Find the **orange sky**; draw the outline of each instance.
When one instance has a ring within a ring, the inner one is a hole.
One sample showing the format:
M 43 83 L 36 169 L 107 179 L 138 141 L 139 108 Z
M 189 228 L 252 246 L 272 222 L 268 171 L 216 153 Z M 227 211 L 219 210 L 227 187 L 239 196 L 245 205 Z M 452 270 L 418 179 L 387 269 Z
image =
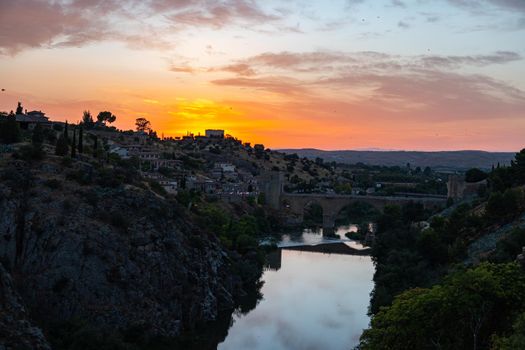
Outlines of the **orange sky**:
M 275 148 L 297 148 L 348 149 L 371 148 L 421 150 L 481 149 L 496 151 L 517 151 L 525 146 L 525 71 L 523 37 L 525 26 L 525 7 L 519 2 L 480 0 L 476 6 L 451 0 L 437 2 L 407 1 L 347 1 L 322 2 L 225 0 L 215 3 L 204 1 L 157 2 L 74 0 L 70 1 L 10 0 L 0 2 L 0 89 L 0 110 L 11 111 L 20 100 L 26 109 L 42 109 L 53 119 L 75 121 L 80 119 L 84 109 L 94 114 L 107 109 L 117 115 L 116 126 L 123 129 L 133 128 L 136 117 L 147 117 L 160 135 L 179 136 L 189 131 L 197 134 L 207 128 L 219 128 L 241 139 Z

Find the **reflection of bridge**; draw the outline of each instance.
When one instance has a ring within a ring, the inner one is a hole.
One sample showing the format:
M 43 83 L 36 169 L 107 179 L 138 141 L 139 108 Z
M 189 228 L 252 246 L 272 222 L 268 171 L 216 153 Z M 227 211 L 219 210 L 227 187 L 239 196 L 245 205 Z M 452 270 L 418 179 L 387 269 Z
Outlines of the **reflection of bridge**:
M 302 243 L 298 243 L 296 244 L 283 246 L 267 254 L 266 259 L 266 268 L 273 270 L 278 270 L 281 268 L 282 260 L 282 250 L 289 250 L 330 254 L 344 255 L 365 256 L 370 255 L 370 248 L 358 249 L 351 247 L 345 243 L 347 241 L 341 240 L 335 240 L 332 242 L 327 242 L 318 244 L 310 245 Z
M 296 223 L 302 223 L 304 218 L 304 211 L 305 207 L 313 203 L 319 204 L 323 211 L 323 233 L 330 233 L 334 231 L 336 217 L 343 208 L 354 203 L 366 203 L 381 211 L 387 205 L 403 205 L 411 202 L 420 203 L 427 209 L 443 207 L 447 200 L 447 196 L 434 196 L 422 197 L 421 195 L 415 196 L 379 196 L 357 195 L 317 194 L 295 194 L 283 192 L 283 182 L 282 175 L 278 173 L 270 176 L 266 184 L 265 192 L 268 204 L 278 210 L 285 210 L 294 217 Z

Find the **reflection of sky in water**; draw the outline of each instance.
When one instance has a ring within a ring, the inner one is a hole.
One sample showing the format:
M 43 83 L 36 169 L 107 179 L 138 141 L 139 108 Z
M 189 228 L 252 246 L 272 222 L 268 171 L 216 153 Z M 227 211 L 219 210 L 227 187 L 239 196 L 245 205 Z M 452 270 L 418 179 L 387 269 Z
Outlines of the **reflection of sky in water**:
M 349 225 L 339 226 L 334 233 L 336 237 L 331 238 L 324 237 L 322 233 L 322 229 L 313 230 L 311 229 L 305 229 L 302 233 L 294 234 L 286 234 L 282 235 L 282 239 L 280 243 L 285 244 L 283 245 L 294 243 L 301 243 L 309 245 L 320 244 L 318 243 L 329 242 L 335 239 L 341 239 L 347 241 L 346 244 L 353 248 L 360 249 L 364 247 L 354 241 L 348 239 L 345 234 L 349 232 L 357 232 L 358 228 L 357 225 Z
M 263 277 L 265 283 L 262 289 L 263 298 L 255 309 L 244 316 L 234 315 L 234 322 L 225 341 L 217 347 L 221 350 L 240 350 L 244 349 L 267 350 L 350 349 L 356 345 L 363 329 L 367 327 L 370 318 L 366 315 L 369 302 L 369 294 L 374 286 L 372 280 L 374 269 L 370 257 L 327 254 L 282 250 L 282 267 L 279 271 L 266 270 Z

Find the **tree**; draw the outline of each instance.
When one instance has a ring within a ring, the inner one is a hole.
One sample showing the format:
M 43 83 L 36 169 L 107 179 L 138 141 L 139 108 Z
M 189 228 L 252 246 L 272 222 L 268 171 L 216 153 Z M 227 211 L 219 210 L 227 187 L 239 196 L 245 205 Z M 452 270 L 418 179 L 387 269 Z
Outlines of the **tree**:
M 16 121 L 16 117 L 12 114 L 8 115 L 10 116 L 0 118 L 0 142 L 5 144 L 9 144 L 18 142 L 21 138 L 20 131 L 18 124 Z
M 79 133 L 78 150 L 79 154 L 82 154 L 83 152 L 83 127 L 81 124 L 79 127 Z
M 135 124 L 136 126 L 136 130 L 140 132 L 147 132 L 151 130 L 151 124 L 146 118 L 140 117 L 138 119 L 137 117 Z
M 67 120 L 66 120 L 64 128 L 64 136 L 66 140 L 68 143 L 69 144 L 68 128 L 68 124 Z
M 481 170 L 477 168 L 473 168 L 468 170 L 465 174 L 465 181 L 468 182 L 472 183 L 481 181 L 486 179 L 488 176 L 486 173 Z
M 525 184 L 525 149 L 522 149 L 520 152 L 515 155 L 515 159 L 512 164 L 512 168 L 514 173 L 515 178 L 515 182 L 519 185 L 521 185 Z
M 98 137 L 96 136 L 94 136 L 94 140 L 93 153 L 93 157 L 97 157 L 98 145 Z
M 517 263 L 501 264 L 493 264 L 483 263 L 474 268 L 456 272 L 444 279 L 443 283 L 429 289 L 417 288 L 409 290 L 397 296 L 392 305 L 381 309 L 372 319 L 370 329 L 365 330 L 361 338 L 360 350 L 387 349 L 391 350 L 430 349 L 488 349 L 493 335 L 510 330 L 512 320 L 525 310 L 525 295 L 522 290 L 525 286 L 525 276 Z
M 85 110 L 83 113 L 82 122 L 87 128 L 89 128 L 93 127 L 94 123 L 93 117 L 92 116 L 89 110 Z
M 69 144 L 65 136 L 65 134 L 61 134 L 57 141 L 55 148 L 55 154 L 59 156 L 64 156 L 68 154 L 69 148 Z
M 73 128 L 73 134 L 71 150 L 71 158 L 76 158 L 76 128 Z
M 107 111 L 103 111 L 98 114 L 97 119 L 98 122 L 104 124 L 107 122 L 109 123 L 113 123 L 116 119 L 116 116 L 111 113 L 112 112 Z
M 23 108 L 21 102 L 18 102 L 18 104 L 16 110 L 16 114 L 23 114 Z
M 41 145 L 44 141 L 44 134 L 42 126 L 40 124 L 36 124 L 35 128 L 33 129 L 32 140 L 32 144 L 35 145 Z

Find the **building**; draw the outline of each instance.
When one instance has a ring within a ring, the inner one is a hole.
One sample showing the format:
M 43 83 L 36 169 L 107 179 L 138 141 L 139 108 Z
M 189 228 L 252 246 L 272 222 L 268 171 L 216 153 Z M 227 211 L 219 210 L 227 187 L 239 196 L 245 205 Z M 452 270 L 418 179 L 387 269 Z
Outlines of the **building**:
M 224 130 L 218 129 L 206 129 L 205 132 L 205 136 L 209 138 L 224 138 Z
M 130 157 L 128 150 L 128 149 L 118 146 L 112 146 L 114 147 L 110 147 L 109 152 L 115 154 L 117 154 L 120 158 L 125 159 L 129 159 Z
M 15 115 L 15 118 L 19 125 L 21 129 L 30 130 L 34 129 L 34 127 L 38 124 L 44 127 L 51 127 L 51 123 L 42 111 L 32 111 L 25 113 L 20 113 Z

